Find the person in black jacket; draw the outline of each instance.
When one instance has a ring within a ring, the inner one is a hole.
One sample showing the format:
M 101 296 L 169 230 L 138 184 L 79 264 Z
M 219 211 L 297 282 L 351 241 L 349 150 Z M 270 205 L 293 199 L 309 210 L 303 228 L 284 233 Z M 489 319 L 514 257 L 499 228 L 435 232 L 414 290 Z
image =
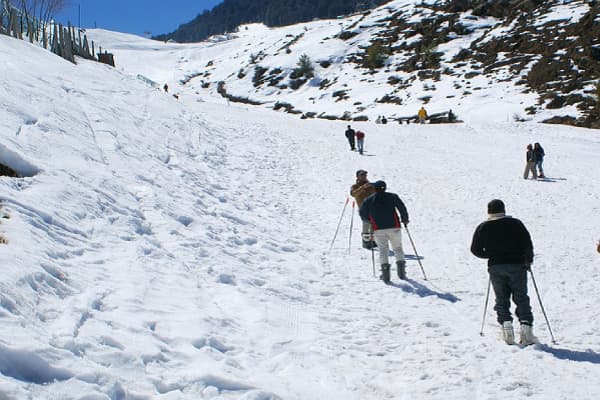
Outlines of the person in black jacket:
M 514 332 L 512 323 L 513 319 L 510 310 L 511 295 L 516 307 L 515 313 L 520 321 L 521 329 L 521 344 L 530 344 L 536 341 L 532 331 L 533 318 L 527 288 L 527 273 L 533 261 L 533 246 L 529 232 L 521 221 L 506 215 L 504 203 L 497 198 L 488 203 L 488 220 L 480 224 L 476 229 L 473 236 L 471 247 L 471 253 L 480 258 L 488 259 L 488 269 L 490 280 L 494 290 L 496 299 L 494 308 L 497 314 L 497 321 L 501 324 L 504 340 L 509 344 L 514 344 Z
M 350 146 L 350 150 L 354 151 L 355 149 L 355 132 L 351 127 L 349 124 L 347 127 L 347 130 L 345 131 L 345 135 L 348 141 Z
M 379 248 L 379 257 L 382 273 L 381 278 L 387 285 L 390 281 L 390 266 L 388 258 L 389 247 L 388 242 L 390 242 L 396 258 L 397 269 L 398 277 L 403 280 L 407 280 L 406 273 L 406 265 L 402 246 L 401 233 L 401 222 L 405 224 L 409 224 L 409 218 L 407 210 L 401 199 L 395 194 L 386 192 L 386 183 L 380 180 L 373 183 L 375 193 L 366 198 L 359 210 L 362 221 L 370 221 L 373 231 L 373 235 L 376 243 Z
M 544 149 L 542 147 L 540 143 L 536 142 L 534 145 L 533 150 L 535 154 L 536 165 L 538 172 L 538 177 L 541 178 L 545 178 L 543 167 L 543 159 L 545 155 Z

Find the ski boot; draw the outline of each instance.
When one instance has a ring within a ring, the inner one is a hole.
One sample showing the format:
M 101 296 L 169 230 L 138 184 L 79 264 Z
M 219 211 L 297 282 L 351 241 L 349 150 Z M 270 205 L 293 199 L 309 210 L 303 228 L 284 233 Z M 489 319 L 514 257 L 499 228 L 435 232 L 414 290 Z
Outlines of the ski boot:
M 512 323 L 512 321 L 504 321 L 501 327 L 502 337 L 505 342 L 510 345 L 511 345 L 515 344 L 514 337 L 514 331 Z
M 527 323 L 521 323 L 520 338 L 520 344 L 523 345 L 529 345 L 534 344 L 538 342 L 538 339 L 533 335 L 532 326 Z
M 390 265 L 389 263 L 387 264 L 382 264 L 381 267 L 381 274 L 380 278 L 385 284 L 389 284 L 390 282 Z
M 399 279 L 403 280 L 407 280 L 406 269 L 406 262 L 403 260 L 398 260 L 400 261 L 396 261 L 397 267 L 397 271 Z

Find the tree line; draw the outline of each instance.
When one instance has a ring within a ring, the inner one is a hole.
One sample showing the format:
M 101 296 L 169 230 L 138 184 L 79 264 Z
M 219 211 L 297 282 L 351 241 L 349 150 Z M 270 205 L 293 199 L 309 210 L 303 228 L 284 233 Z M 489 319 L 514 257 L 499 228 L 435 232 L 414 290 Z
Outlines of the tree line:
M 225 33 L 234 31 L 239 25 L 247 23 L 263 23 L 269 27 L 282 26 L 309 21 L 315 18 L 327 19 L 373 8 L 390 0 L 226 0 L 211 10 L 206 10 L 188 23 L 181 25 L 173 32 L 153 37 L 153 39 L 165 41 L 171 39 L 181 43 L 201 41 L 212 35 Z

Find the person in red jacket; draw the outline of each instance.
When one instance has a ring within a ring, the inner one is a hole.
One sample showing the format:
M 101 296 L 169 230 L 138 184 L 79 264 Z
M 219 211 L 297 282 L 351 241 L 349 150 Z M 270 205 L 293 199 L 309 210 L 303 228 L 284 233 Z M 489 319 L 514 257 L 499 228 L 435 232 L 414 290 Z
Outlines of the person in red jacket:
M 355 134 L 356 138 L 357 149 L 360 154 L 362 155 L 364 150 L 364 142 L 365 134 L 363 131 L 359 130 L 357 130 Z

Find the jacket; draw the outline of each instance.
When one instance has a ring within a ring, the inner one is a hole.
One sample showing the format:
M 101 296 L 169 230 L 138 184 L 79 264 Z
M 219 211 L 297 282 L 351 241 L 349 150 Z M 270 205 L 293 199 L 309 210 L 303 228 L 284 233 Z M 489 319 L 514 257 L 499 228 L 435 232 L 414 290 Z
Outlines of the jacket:
M 345 136 L 349 139 L 353 139 L 355 135 L 355 131 L 354 130 L 350 128 L 345 131 Z
M 381 192 L 378 192 L 366 198 L 360 208 L 359 212 L 362 220 L 370 222 L 374 230 L 396 228 L 401 228 L 401 223 L 409 223 L 409 218 L 407 210 L 401 199 L 395 193 Z M 400 213 L 399 217 L 396 209 Z
M 356 131 L 356 135 L 355 133 L 357 139 L 364 139 L 365 135 L 365 133 L 359 130 L 360 131 Z
M 537 160 L 536 154 L 534 150 L 527 150 L 526 155 L 526 161 L 529 162 L 536 162 Z
M 374 193 L 375 193 L 375 189 L 370 182 L 361 182 L 357 181 L 354 185 L 351 186 L 350 192 L 351 196 L 355 198 L 358 207 L 362 206 L 363 203 L 366 198 Z
M 533 246 L 529 232 L 521 221 L 515 218 L 508 216 L 504 216 L 497 219 L 485 221 L 478 226 L 474 233 L 471 246 L 471 251 L 476 257 L 488 259 L 488 266 L 499 264 L 531 264 L 533 261 Z

